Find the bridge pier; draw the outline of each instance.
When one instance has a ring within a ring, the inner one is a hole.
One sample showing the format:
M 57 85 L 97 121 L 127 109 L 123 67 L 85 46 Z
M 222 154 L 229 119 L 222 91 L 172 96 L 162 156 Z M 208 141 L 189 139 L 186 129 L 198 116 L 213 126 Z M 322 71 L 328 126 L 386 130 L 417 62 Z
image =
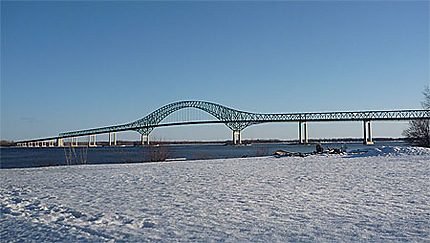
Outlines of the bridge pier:
M 64 139 L 62 138 L 58 138 L 57 141 L 57 146 L 60 147 L 64 147 Z
M 308 135 L 307 122 L 305 121 L 300 121 L 299 124 L 299 144 L 307 144 L 308 142 Z
M 143 135 L 142 133 L 141 138 L 141 145 L 146 146 L 144 145 L 148 145 L 150 144 L 149 139 L 149 135 Z
M 78 138 L 76 137 L 72 137 L 71 140 L 71 147 L 77 147 L 78 145 Z
M 242 142 L 241 131 L 233 131 L 233 143 L 234 145 L 241 144 L 242 144 Z
M 373 141 L 372 134 L 371 121 L 369 120 L 364 120 L 363 123 L 363 144 L 367 145 L 371 145 L 375 143 Z
M 98 146 L 96 144 L 96 136 L 95 134 L 93 135 L 89 135 L 89 142 L 88 146 L 90 147 L 94 147 Z M 93 140 L 93 144 L 92 142 Z
M 117 144 L 117 133 L 115 132 L 111 132 L 113 133 L 109 133 L 109 146 L 112 146 L 112 143 L 115 147 Z M 112 139 L 113 136 L 113 141 Z

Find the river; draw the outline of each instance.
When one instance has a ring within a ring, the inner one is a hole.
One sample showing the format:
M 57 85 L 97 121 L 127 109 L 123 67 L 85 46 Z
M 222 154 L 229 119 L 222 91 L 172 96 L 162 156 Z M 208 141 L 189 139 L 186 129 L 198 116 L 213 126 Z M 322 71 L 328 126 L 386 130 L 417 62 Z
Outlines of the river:
M 166 158 L 169 160 L 187 160 L 218 159 L 248 157 L 255 157 L 271 155 L 273 151 L 281 149 L 292 152 L 311 152 L 315 150 L 315 145 L 297 145 L 278 143 L 276 144 L 256 144 L 239 146 L 221 145 L 174 145 L 154 147 L 95 147 L 85 148 L 79 147 L 72 149 L 68 147 L 27 148 L 17 147 L 0 149 L 0 168 L 23 168 L 48 166 L 67 165 L 68 159 L 70 164 L 79 164 L 83 163 L 92 164 L 138 163 L 142 162 L 149 161 L 153 158 Z M 374 145 L 368 146 L 358 143 L 328 143 L 322 144 L 324 148 L 328 147 L 333 148 L 339 148 L 346 144 L 347 151 L 359 149 L 362 150 L 373 146 L 407 146 L 402 142 L 379 142 Z

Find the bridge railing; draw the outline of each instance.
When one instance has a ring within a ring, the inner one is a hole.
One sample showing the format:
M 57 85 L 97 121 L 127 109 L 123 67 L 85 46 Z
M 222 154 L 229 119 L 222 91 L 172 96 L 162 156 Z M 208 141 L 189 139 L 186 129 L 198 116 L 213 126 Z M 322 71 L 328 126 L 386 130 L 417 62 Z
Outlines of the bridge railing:
M 193 125 L 193 124 L 240 123 L 246 123 L 250 125 L 255 124 L 273 122 L 290 122 L 311 121 L 315 122 L 334 121 L 351 121 L 374 120 L 400 120 L 423 119 L 430 119 L 430 110 L 399 110 L 395 111 L 369 111 L 347 112 L 334 112 L 312 113 L 273 114 L 259 114 L 247 113 L 244 119 L 238 119 L 222 120 L 200 121 L 179 122 L 167 123 L 162 124 L 158 123 L 142 125 L 132 123 L 84 130 L 70 132 L 60 133 L 59 137 L 63 138 L 68 137 L 89 135 L 133 130 L 166 126 Z
M 400 120 L 423 119 L 430 119 L 430 110 L 404 110 L 382 111 L 356 111 L 334 112 L 295 113 L 273 114 L 255 113 L 242 111 L 223 106 L 215 103 L 203 101 L 180 101 L 163 106 L 146 116 L 133 122 L 118 125 L 60 133 L 56 138 L 58 139 L 108 133 L 134 130 L 147 137 L 152 130 L 156 127 L 201 124 L 208 124 L 223 123 L 232 130 L 234 134 L 238 132 L 240 138 L 240 131 L 249 126 L 257 124 L 272 122 L 298 122 L 303 125 L 305 122 L 358 121 L 383 120 Z M 218 120 L 204 121 L 192 121 L 165 123 L 161 123 L 166 117 L 175 112 L 187 108 L 193 108 L 201 110 L 215 117 Z M 26 141 L 42 141 L 47 139 L 34 139 Z

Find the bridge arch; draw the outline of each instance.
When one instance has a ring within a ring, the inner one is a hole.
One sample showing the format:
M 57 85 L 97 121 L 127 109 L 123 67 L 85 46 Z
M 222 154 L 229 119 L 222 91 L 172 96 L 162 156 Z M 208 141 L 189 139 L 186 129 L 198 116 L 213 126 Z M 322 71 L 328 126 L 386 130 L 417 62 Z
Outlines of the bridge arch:
M 252 122 L 242 122 L 248 119 L 254 113 L 245 112 L 233 109 L 225 106 L 210 102 L 204 101 L 179 101 L 164 106 L 154 111 L 148 115 L 140 119 L 133 122 L 127 124 L 131 128 L 146 136 L 154 129 L 154 126 L 158 125 L 162 121 L 168 116 L 173 113 L 182 109 L 189 108 L 195 108 L 203 111 L 211 115 L 220 121 L 226 121 L 225 125 L 234 131 L 240 131 L 249 126 L 253 124 Z M 233 122 L 236 120 L 237 122 Z
M 241 143 L 241 131 L 247 127 L 256 124 L 271 122 L 299 122 L 299 134 L 301 134 L 302 126 L 306 132 L 307 130 L 305 123 L 310 122 L 319 122 L 324 121 L 328 122 L 339 121 L 363 121 L 366 127 L 364 130 L 370 130 L 370 121 L 379 120 L 403 120 L 426 119 L 430 119 L 430 110 L 403 110 L 381 111 L 351 111 L 329 112 L 301 113 L 274 113 L 270 114 L 245 112 L 214 103 L 205 101 L 179 101 L 164 106 L 158 109 L 146 116 L 138 120 L 124 124 L 81 130 L 61 133 L 56 137 L 52 138 L 58 139 L 60 144 L 60 140 L 67 138 L 74 138 L 82 136 L 133 130 L 139 132 L 142 136 L 142 142 L 144 137 L 149 141 L 148 136 L 155 127 L 164 126 L 161 122 L 169 115 L 179 110 L 187 108 L 194 108 L 199 109 L 215 117 L 219 121 L 211 121 L 211 123 L 223 123 L 233 131 L 233 141 L 235 145 L 237 140 Z M 25 143 L 48 140 L 49 139 L 34 139 L 21 142 Z M 169 124 L 172 125 L 186 125 L 184 124 Z M 196 122 L 195 124 L 207 122 Z M 366 134 L 363 139 L 366 140 Z

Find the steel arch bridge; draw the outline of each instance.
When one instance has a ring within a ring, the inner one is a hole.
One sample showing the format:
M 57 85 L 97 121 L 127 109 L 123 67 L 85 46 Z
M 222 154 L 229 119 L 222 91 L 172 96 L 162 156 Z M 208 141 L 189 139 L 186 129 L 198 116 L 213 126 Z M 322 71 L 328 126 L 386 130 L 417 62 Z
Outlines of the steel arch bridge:
M 84 136 L 94 136 L 97 134 L 110 133 L 108 134 L 124 131 L 138 131 L 142 136 L 142 143 L 145 138 L 149 142 L 148 137 L 155 127 L 200 124 L 219 123 L 224 124 L 233 131 L 233 143 L 241 142 L 241 131 L 249 126 L 257 124 L 273 122 L 299 122 L 299 142 L 307 142 L 307 122 L 319 122 L 324 121 L 328 122 L 335 121 L 364 121 L 364 139 L 365 143 L 372 143 L 372 138 L 370 121 L 379 120 L 402 120 L 425 119 L 430 119 L 430 110 L 405 110 L 383 111 L 358 111 L 336 112 L 298 113 L 281 113 L 277 114 L 257 113 L 242 111 L 211 102 L 203 101 L 189 100 L 187 101 L 181 101 L 168 104 L 154 111 L 148 115 L 142 118 L 132 122 L 124 124 L 91 129 L 60 133 L 55 139 L 60 139 Z M 176 122 L 164 124 L 161 123 L 166 117 L 175 112 L 186 108 L 195 108 L 203 111 L 213 116 L 217 120 L 207 121 L 194 121 Z M 40 141 L 48 139 L 36 139 L 30 141 Z

